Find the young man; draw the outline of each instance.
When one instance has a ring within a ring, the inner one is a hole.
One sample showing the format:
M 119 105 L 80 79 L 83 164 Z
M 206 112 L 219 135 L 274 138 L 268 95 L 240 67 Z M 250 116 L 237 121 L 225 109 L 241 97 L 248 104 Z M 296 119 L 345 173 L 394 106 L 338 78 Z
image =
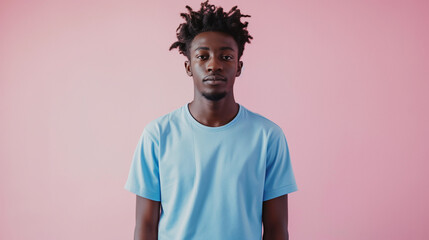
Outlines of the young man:
M 135 239 L 190 240 L 234 240 L 241 239 L 246 240 L 261 239 L 262 223 L 264 227 L 264 239 L 288 239 L 288 194 L 297 190 L 286 139 L 281 128 L 271 121 L 235 102 L 233 91 L 235 78 L 240 75 L 243 63 L 240 59 L 243 53 L 245 43 L 253 39 L 246 30 L 248 22 L 242 23 L 240 17 L 251 17 L 243 14 L 235 6 L 226 14 L 223 9 L 203 2 L 199 11 L 194 11 L 187 5 L 188 13 L 181 14 L 186 21 L 177 28 L 178 41 L 172 44 L 171 49 L 178 47 L 180 53 L 186 56 L 185 66 L 187 74 L 194 79 L 194 99 L 189 103 L 149 123 L 143 131 L 136 149 L 125 188 L 137 195 Z

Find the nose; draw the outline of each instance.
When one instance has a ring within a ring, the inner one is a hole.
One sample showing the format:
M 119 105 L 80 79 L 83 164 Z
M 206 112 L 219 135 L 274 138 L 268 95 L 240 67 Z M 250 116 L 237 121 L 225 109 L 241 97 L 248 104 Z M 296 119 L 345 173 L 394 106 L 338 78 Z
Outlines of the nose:
M 217 72 L 222 70 L 222 64 L 220 60 L 215 57 L 211 57 L 213 58 L 210 58 L 207 64 L 207 71 L 210 72 Z

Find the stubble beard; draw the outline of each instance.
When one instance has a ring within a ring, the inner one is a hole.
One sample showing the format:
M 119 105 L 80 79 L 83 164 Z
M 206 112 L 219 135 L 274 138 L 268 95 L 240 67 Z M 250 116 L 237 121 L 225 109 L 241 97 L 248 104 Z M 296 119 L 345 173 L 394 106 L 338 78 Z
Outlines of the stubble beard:
M 218 93 L 202 93 L 202 96 L 206 98 L 207 100 L 214 101 L 218 101 L 224 98 L 227 94 L 226 92 L 222 92 Z

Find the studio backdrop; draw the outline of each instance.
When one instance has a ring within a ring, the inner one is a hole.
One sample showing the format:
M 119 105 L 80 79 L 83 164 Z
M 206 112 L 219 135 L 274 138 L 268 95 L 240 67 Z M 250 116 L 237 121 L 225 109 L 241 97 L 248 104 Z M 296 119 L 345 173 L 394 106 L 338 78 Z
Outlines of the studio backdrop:
M 242 75 L 235 81 L 235 97 L 237 102 L 277 123 L 283 130 L 288 141 L 292 164 L 299 190 L 289 195 L 289 234 L 293 240 L 382 240 L 429 239 L 429 192 L 428 102 L 429 84 L 429 2 L 414 0 L 380 1 L 337 0 L 279 1 L 210 1 L 228 10 L 237 4 L 244 14 L 250 15 L 248 29 L 254 40 L 244 50 Z M 192 79 L 186 75 L 184 65 L 185 57 L 167 48 L 176 40 L 176 28 L 183 20 L 179 14 L 185 11 L 185 4 L 197 9 L 201 1 L 91 0 L 1 0 L 0 5 L 0 239 L 19 240 L 132 239 L 135 221 L 135 195 L 124 189 L 134 150 L 142 130 L 150 121 L 191 101 L 193 96 Z

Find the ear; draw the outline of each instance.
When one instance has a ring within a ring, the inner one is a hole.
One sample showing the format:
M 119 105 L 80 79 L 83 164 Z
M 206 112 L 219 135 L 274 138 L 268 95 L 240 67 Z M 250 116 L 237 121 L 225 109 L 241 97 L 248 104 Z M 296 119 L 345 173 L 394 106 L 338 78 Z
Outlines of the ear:
M 243 62 L 241 61 L 239 61 L 237 70 L 236 77 L 240 76 L 242 70 L 243 64 Z
M 184 63 L 186 72 L 188 76 L 192 76 L 193 75 L 192 72 L 190 61 L 185 61 Z

